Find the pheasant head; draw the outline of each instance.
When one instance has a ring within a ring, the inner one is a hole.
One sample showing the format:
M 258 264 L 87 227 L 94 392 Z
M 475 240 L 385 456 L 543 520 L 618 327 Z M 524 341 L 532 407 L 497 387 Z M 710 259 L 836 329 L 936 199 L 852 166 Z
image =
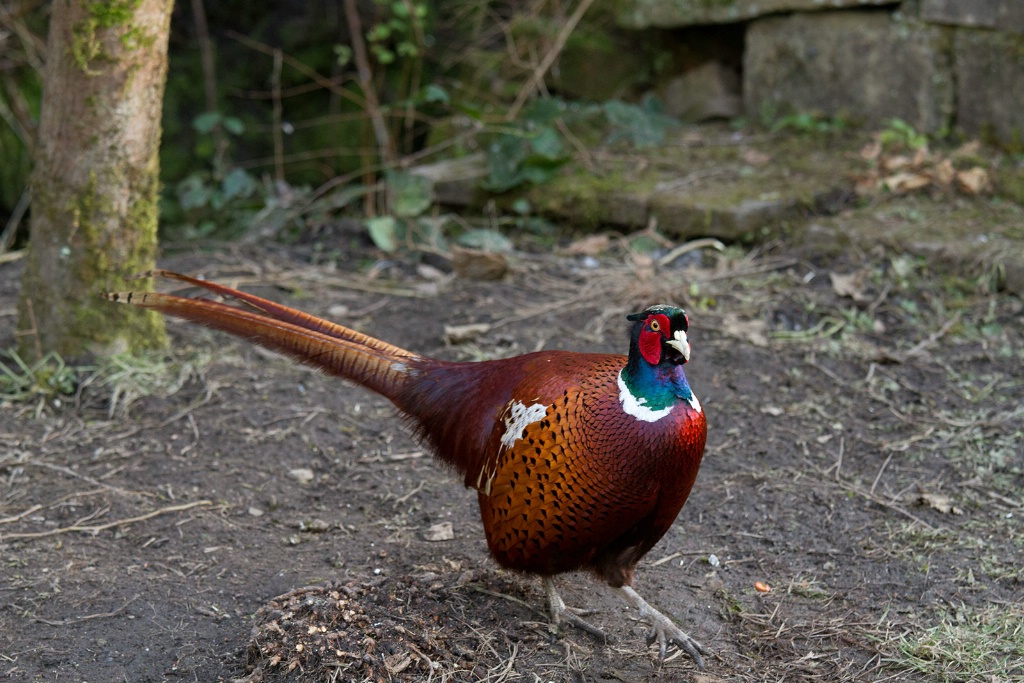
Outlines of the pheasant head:
M 654 305 L 641 312 L 626 316 L 632 323 L 628 361 L 619 378 L 621 399 L 626 410 L 642 419 L 654 421 L 667 414 L 677 403 L 684 402 L 700 413 L 700 405 L 690 388 L 682 367 L 690 359 L 690 346 L 687 334 L 688 318 L 684 310 L 670 305 Z

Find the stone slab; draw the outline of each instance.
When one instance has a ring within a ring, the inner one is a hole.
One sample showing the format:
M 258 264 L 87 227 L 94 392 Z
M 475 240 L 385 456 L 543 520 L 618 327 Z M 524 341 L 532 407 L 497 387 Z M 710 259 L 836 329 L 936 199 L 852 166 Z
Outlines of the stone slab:
M 767 15 L 788 12 L 801 12 L 899 4 L 897 0 L 619 0 L 616 9 L 616 19 L 621 26 L 632 29 L 657 28 L 674 28 L 697 25 L 741 22 Z M 975 0 L 960 0 L 967 3 Z
M 1024 35 L 969 29 L 958 29 L 954 40 L 955 68 L 957 87 L 956 121 L 959 128 L 971 135 L 983 135 L 995 138 L 1004 144 L 1020 147 L 1024 146 Z
M 926 21 L 957 26 L 993 29 L 1006 32 L 1024 33 L 1024 3 L 1019 0 L 922 0 L 920 16 Z
M 667 81 L 661 90 L 666 113 L 685 122 L 699 122 L 717 119 L 730 119 L 738 117 L 742 112 L 742 102 L 740 92 L 740 79 L 735 71 L 716 61 L 708 61 L 701 65 Z
M 952 29 L 912 22 L 877 12 L 847 11 L 772 17 L 753 21 L 748 31 L 744 67 L 744 107 L 749 117 L 764 118 L 767 112 L 776 116 L 813 111 L 830 117 L 845 116 L 860 124 L 877 125 L 897 116 L 919 131 L 931 133 L 947 129 L 953 114 L 952 63 L 949 55 Z
M 799 218 L 802 212 L 799 203 L 793 198 L 783 198 L 767 200 L 755 199 L 742 200 L 731 206 L 715 206 L 701 203 L 699 198 L 661 193 L 652 198 L 650 205 L 651 216 L 657 220 L 658 229 L 668 236 L 683 240 L 701 237 L 712 237 L 728 242 L 749 242 L 761 237 L 761 230 L 777 226 L 788 220 Z

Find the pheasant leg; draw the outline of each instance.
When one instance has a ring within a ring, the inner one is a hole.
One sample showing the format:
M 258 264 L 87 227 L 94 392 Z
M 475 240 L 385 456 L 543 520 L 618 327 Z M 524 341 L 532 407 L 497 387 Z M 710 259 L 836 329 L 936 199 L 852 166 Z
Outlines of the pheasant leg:
M 563 601 L 555 587 L 553 579 L 549 577 L 543 577 L 543 583 L 548 602 L 552 624 L 557 628 L 563 621 L 590 634 L 602 643 L 607 642 L 608 638 L 604 632 L 579 616 L 590 612 L 568 607 Z
M 668 644 L 673 643 L 682 649 L 695 663 L 701 671 L 705 668 L 701 654 L 708 654 L 702 645 L 684 632 L 667 617 L 648 603 L 630 586 L 623 586 L 616 589 L 620 596 L 637 609 L 641 617 L 650 623 L 652 627 L 652 631 L 648 638 L 650 643 L 658 640 L 660 660 L 665 660 Z

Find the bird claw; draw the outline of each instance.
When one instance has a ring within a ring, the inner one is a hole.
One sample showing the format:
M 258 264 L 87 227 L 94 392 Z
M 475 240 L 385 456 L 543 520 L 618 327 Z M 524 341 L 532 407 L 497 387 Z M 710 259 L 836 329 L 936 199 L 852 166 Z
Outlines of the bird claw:
M 674 624 L 669 618 L 651 606 L 629 586 L 623 586 L 617 590 L 639 610 L 641 617 L 647 620 L 651 625 L 651 629 L 647 635 L 647 646 L 657 642 L 659 649 L 659 661 L 665 661 L 669 644 L 675 644 L 692 659 L 699 669 L 704 670 L 705 666 L 702 656 L 708 654 L 704 647 Z
M 564 622 L 586 632 L 603 644 L 608 642 L 608 637 L 606 633 L 582 618 L 572 608 L 565 608 L 567 609 L 556 616 L 552 613 L 552 620 L 556 628 L 564 619 Z
M 584 620 L 582 616 L 592 614 L 596 610 L 586 610 L 568 607 L 557 592 L 551 579 L 545 577 L 544 585 L 548 598 L 552 624 L 556 630 L 564 622 L 586 632 L 603 644 L 608 642 L 609 638 L 602 630 Z
M 657 623 L 652 628 L 647 637 L 648 646 L 658 641 L 659 651 L 659 660 L 663 662 L 666 658 L 668 646 L 671 643 L 676 645 L 692 659 L 699 669 L 704 670 L 705 666 L 701 654 L 708 654 L 703 646 L 659 613 L 664 622 L 659 619 L 655 619 Z

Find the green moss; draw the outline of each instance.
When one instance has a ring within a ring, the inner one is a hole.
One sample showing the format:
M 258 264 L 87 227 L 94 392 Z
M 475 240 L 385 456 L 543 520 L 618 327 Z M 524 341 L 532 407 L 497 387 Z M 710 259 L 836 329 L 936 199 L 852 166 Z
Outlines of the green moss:
M 103 0 L 86 3 L 87 17 L 76 24 L 72 29 L 71 52 L 77 66 L 86 74 L 94 76 L 97 72 L 89 66 L 93 61 L 110 59 L 104 51 L 98 31 L 126 25 L 131 21 L 142 0 Z M 130 25 L 121 38 L 122 46 L 127 50 L 136 49 L 152 42 L 152 37 L 147 38 L 143 32 L 136 27 Z
M 69 358 L 81 357 L 84 351 L 104 355 L 125 351 L 136 352 L 167 346 L 162 317 L 150 311 L 108 303 L 99 296 L 105 291 L 149 289 L 150 283 L 136 280 L 128 281 L 125 277 L 153 268 L 155 257 L 158 183 L 155 168 L 136 181 L 134 194 L 137 198 L 124 220 L 128 228 L 113 231 L 108 223 L 118 219 L 114 204 L 106 189 L 124 187 L 124 178 L 116 178 L 117 171 L 100 174 L 94 171 L 85 186 L 69 198 L 58 192 L 42 190 L 36 196 L 36 208 L 47 211 L 44 222 L 54 226 L 71 224 L 55 236 L 60 250 L 56 256 L 64 273 L 59 282 L 47 282 L 45 273 L 52 271 L 52 266 L 36 271 L 33 259 L 25 276 L 20 319 L 42 328 L 23 338 L 22 351 L 27 358 L 36 355 L 35 344 Z M 59 310 L 58 321 L 43 321 L 38 310 L 26 317 L 26 301 L 31 292 L 34 310 L 56 296 L 60 299 L 52 305 Z M 46 183 L 36 182 L 36 188 L 47 187 Z
M 104 283 L 102 287 L 90 292 L 90 300 L 77 309 L 79 316 L 77 323 L 80 336 L 94 341 L 100 348 L 109 349 L 126 345 L 132 353 L 166 346 L 166 339 L 162 319 L 154 312 L 127 306 L 110 306 L 98 300 L 101 290 L 140 289 L 140 280 L 127 281 L 123 275 L 129 276 L 149 270 L 154 265 L 158 212 L 158 180 L 155 168 L 129 183 L 135 198 L 124 220 L 126 227 L 114 234 L 103 224 L 116 214 L 111 199 L 98 190 L 95 174 L 91 174 L 89 183 L 79 195 L 75 211 L 81 246 L 89 257 L 77 259 L 76 269 L 79 282 Z M 108 187 L 124 187 L 123 179 L 118 179 L 104 184 Z
M 996 171 L 996 191 L 998 195 L 1015 203 L 1024 206 L 1024 169 L 1016 168 L 1003 168 Z

